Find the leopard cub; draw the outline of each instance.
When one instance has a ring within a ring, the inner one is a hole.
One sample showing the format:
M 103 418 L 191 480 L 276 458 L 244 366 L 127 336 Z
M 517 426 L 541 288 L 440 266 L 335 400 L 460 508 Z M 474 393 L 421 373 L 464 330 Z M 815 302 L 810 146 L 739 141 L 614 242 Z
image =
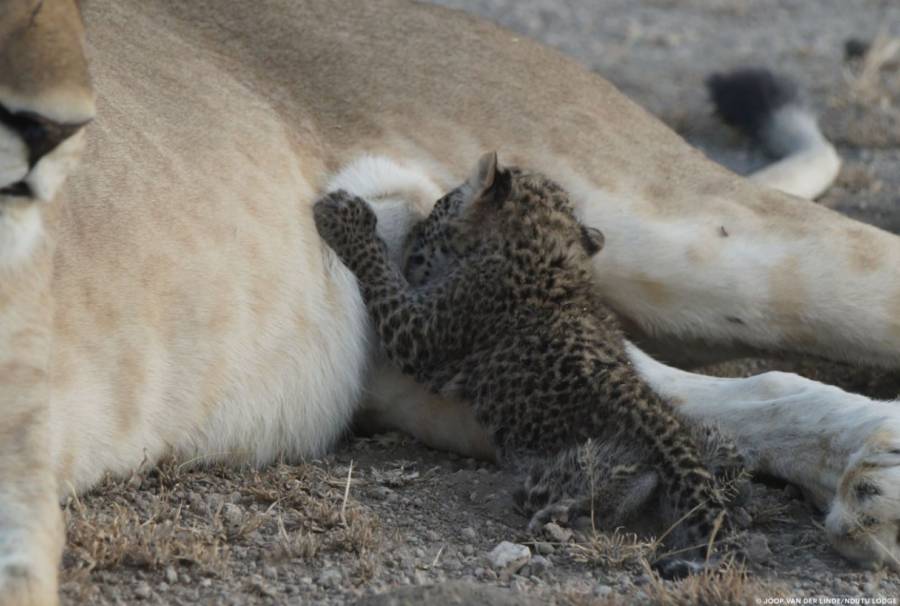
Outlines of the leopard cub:
M 360 289 L 389 360 L 435 392 L 469 402 L 481 424 L 489 431 L 502 460 L 515 463 L 536 458 L 545 462 L 530 473 L 521 503 L 534 516 L 533 525 L 563 512 L 584 511 L 597 495 L 588 484 L 610 486 L 625 479 L 622 491 L 636 506 L 658 501 L 677 530 L 668 534 L 667 544 L 679 550 L 700 550 L 726 521 L 727 499 L 716 476 L 705 463 L 710 449 L 700 450 L 697 431 L 686 428 L 670 406 L 644 383 L 626 356 L 624 335 L 615 316 L 601 301 L 592 283 L 591 260 L 604 246 L 602 233 L 577 222 L 566 190 L 541 174 L 498 166 L 496 154 L 483 155 L 471 179 L 440 199 L 429 216 L 413 228 L 406 242 L 403 270 L 392 263 L 375 231 L 376 217 L 365 201 L 341 191 L 328 194 L 314 206 L 318 232 L 359 280 Z

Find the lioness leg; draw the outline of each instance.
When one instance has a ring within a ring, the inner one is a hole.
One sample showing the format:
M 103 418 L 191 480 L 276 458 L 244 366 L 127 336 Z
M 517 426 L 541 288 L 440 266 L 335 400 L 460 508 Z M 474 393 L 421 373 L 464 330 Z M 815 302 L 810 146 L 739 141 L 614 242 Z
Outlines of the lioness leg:
M 46 605 L 57 603 L 56 587 L 57 569 L 63 542 L 63 532 L 57 485 L 50 458 L 48 369 L 52 312 L 49 300 L 50 253 L 39 245 L 39 250 L 27 260 L 0 268 L 0 604 Z M 0 222 L 9 213 L 10 209 L 0 207 Z
M 875 566 L 883 563 L 900 569 L 900 424 L 900 403 L 877 401 L 789 373 L 771 372 L 743 379 L 717 378 L 686 372 L 660 364 L 631 344 L 628 353 L 638 372 L 653 388 L 672 402 L 679 413 L 694 421 L 717 425 L 732 435 L 751 469 L 790 481 L 800 486 L 815 505 L 828 513 L 825 525 L 829 540 L 842 553 L 861 564 Z

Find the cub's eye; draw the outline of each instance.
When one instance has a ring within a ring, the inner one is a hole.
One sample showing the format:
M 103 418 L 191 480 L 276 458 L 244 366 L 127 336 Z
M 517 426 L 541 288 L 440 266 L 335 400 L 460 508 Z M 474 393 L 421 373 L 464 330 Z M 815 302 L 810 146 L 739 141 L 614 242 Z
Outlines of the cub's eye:
M 866 499 L 872 496 L 876 496 L 882 494 L 880 489 L 875 485 L 867 483 L 861 483 L 856 485 L 855 492 L 857 499 L 862 500 Z

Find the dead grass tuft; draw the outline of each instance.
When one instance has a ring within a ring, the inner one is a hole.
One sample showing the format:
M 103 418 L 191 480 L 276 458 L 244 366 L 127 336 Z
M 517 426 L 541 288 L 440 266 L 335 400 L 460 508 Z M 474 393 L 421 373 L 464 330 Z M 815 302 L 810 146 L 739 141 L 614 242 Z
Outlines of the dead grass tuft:
M 115 502 L 109 509 L 93 509 L 74 499 L 67 508 L 67 561 L 64 574 L 68 580 L 81 578 L 95 570 L 106 570 L 121 566 L 128 566 L 149 569 L 159 569 L 169 564 L 192 564 L 207 572 L 220 573 L 228 556 L 228 548 L 223 542 L 221 535 L 184 520 L 181 507 L 172 507 L 167 498 L 158 498 L 148 516 Z
M 635 534 L 622 532 L 618 529 L 612 533 L 592 532 L 585 541 L 571 545 L 573 558 L 577 561 L 599 566 L 606 569 L 634 569 L 644 567 L 646 563 L 655 559 L 660 543 L 654 540 L 643 540 Z
M 761 583 L 751 578 L 744 566 L 732 564 L 690 576 L 678 582 L 665 582 L 647 567 L 646 573 L 651 580 L 643 590 L 647 597 L 647 604 L 655 606 L 748 606 L 759 604 L 759 598 L 787 597 L 788 593 L 778 585 Z

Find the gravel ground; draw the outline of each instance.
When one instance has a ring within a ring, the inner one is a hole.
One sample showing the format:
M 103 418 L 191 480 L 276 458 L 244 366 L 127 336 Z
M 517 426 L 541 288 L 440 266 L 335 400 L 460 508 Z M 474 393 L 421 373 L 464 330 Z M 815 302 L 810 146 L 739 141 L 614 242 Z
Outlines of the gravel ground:
M 67 505 L 69 539 L 63 567 L 63 602 L 101 604 L 343 604 L 606 604 L 629 603 L 686 604 L 761 603 L 765 598 L 836 597 L 899 598 L 900 576 L 858 570 L 831 551 L 820 532 L 821 515 L 808 507 L 793 487 L 755 484 L 748 512 L 750 559 L 746 566 L 677 583 L 661 582 L 644 567 L 654 546 L 624 535 L 576 535 L 552 526 L 541 538 L 526 535 L 524 519 L 511 512 L 509 493 L 516 479 L 492 466 L 427 449 L 406 438 L 392 434 L 347 440 L 326 460 L 256 470 L 219 468 L 198 470 L 168 462 L 155 469 L 139 470 L 128 481 L 111 481 Z M 750 64 L 774 66 L 798 80 L 846 162 L 837 184 L 820 203 L 896 232 L 900 221 L 900 55 L 880 65 L 872 53 L 867 60 L 846 60 L 845 43 L 900 35 L 900 1 L 884 0 L 439 0 L 440 4 L 471 11 L 563 50 L 598 71 L 717 160 L 739 172 L 750 171 L 766 160 L 713 120 L 701 84 L 711 71 Z M 777 366 L 792 368 L 884 397 L 898 394 L 898 378 L 815 362 L 786 364 L 755 360 L 711 370 L 716 373 L 743 374 Z M 505 541 L 512 560 L 504 562 L 494 550 Z

